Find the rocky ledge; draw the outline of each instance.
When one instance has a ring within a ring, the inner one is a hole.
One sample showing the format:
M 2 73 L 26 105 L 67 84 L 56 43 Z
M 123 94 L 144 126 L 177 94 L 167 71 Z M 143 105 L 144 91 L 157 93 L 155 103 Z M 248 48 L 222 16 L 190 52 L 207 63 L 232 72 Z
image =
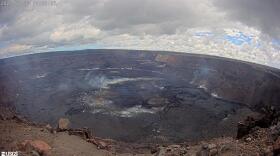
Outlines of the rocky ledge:
M 50 125 L 36 124 L 28 121 L 12 112 L 12 110 L 6 109 L 1 109 L 0 128 L 1 132 L 0 137 L 0 147 L 1 151 L 19 151 L 20 155 L 32 155 L 36 156 L 40 155 L 44 156 L 59 155 L 107 155 L 120 155 L 124 156 L 137 155 L 172 156 L 179 156 L 183 155 L 190 156 L 194 155 L 201 156 L 232 155 L 256 155 L 271 156 L 280 154 L 280 124 L 279 115 L 271 108 L 266 108 L 265 114 L 258 116 L 249 116 L 245 121 L 240 121 L 239 128 L 238 138 L 226 137 L 217 138 L 198 142 L 186 142 L 178 144 L 134 144 L 96 137 L 94 135 L 88 128 L 74 129 L 69 129 L 69 124 L 71 124 L 67 118 L 61 118 L 58 122 L 57 127 L 51 127 Z

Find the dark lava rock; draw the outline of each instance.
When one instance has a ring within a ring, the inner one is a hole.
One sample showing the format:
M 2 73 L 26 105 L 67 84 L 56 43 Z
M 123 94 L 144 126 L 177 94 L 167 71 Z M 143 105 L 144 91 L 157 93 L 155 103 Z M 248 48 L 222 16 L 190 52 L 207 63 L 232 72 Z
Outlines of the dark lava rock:
M 239 139 L 248 134 L 249 134 L 252 128 L 256 127 L 256 122 L 257 122 L 255 118 L 249 117 L 247 117 L 247 119 L 245 121 L 241 122 L 238 123 L 238 125 L 237 138 Z
M 273 147 L 273 151 L 274 155 L 279 155 L 280 153 L 280 137 L 278 137 L 278 139 L 274 142 Z
M 258 127 L 264 128 L 268 128 L 269 127 L 275 123 L 277 123 L 279 116 L 279 112 L 277 111 L 272 107 L 267 106 L 262 109 L 261 114 L 260 114 L 253 116 L 248 116 L 245 120 L 238 123 L 238 125 L 237 138 L 239 139 L 248 134 L 253 130 Z M 273 133 L 277 133 L 277 125 L 275 128 L 275 126 L 271 129 L 275 132 Z

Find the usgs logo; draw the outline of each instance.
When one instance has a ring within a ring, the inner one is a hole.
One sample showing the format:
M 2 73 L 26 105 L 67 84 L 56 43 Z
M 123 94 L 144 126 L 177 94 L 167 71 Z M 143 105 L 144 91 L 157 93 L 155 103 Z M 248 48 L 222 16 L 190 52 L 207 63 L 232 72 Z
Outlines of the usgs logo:
M 1 152 L 1 156 L 18 156 L 18 152 Z

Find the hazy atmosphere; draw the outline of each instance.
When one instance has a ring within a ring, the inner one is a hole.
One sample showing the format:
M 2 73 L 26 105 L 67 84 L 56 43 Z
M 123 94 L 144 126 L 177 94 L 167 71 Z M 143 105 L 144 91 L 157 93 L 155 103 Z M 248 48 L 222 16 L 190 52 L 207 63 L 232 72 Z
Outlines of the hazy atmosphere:
M 226 57 L 258 63 L 280 68 L 280 0 L 274 0 L 163 0 L 59 0 L 0 0 L 0 56 L 1 58 L 24 54 L 51 51 L 86 49 L 103 49 L 107 48 L 126 49 L 163 50 L 214 55 Z

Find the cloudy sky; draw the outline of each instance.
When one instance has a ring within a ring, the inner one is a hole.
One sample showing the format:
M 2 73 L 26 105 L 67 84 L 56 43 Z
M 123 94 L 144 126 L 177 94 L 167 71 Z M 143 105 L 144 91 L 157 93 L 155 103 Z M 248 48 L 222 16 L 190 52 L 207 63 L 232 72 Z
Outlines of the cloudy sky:
M 163 50 L 214 55 L 238 59 L 267 65 L 280 68 L 280 0 L 0 0 L 0 58 L 32 53 L 62 50 L 69 50 L 103 48 L 138 49 L 153 50 Z

